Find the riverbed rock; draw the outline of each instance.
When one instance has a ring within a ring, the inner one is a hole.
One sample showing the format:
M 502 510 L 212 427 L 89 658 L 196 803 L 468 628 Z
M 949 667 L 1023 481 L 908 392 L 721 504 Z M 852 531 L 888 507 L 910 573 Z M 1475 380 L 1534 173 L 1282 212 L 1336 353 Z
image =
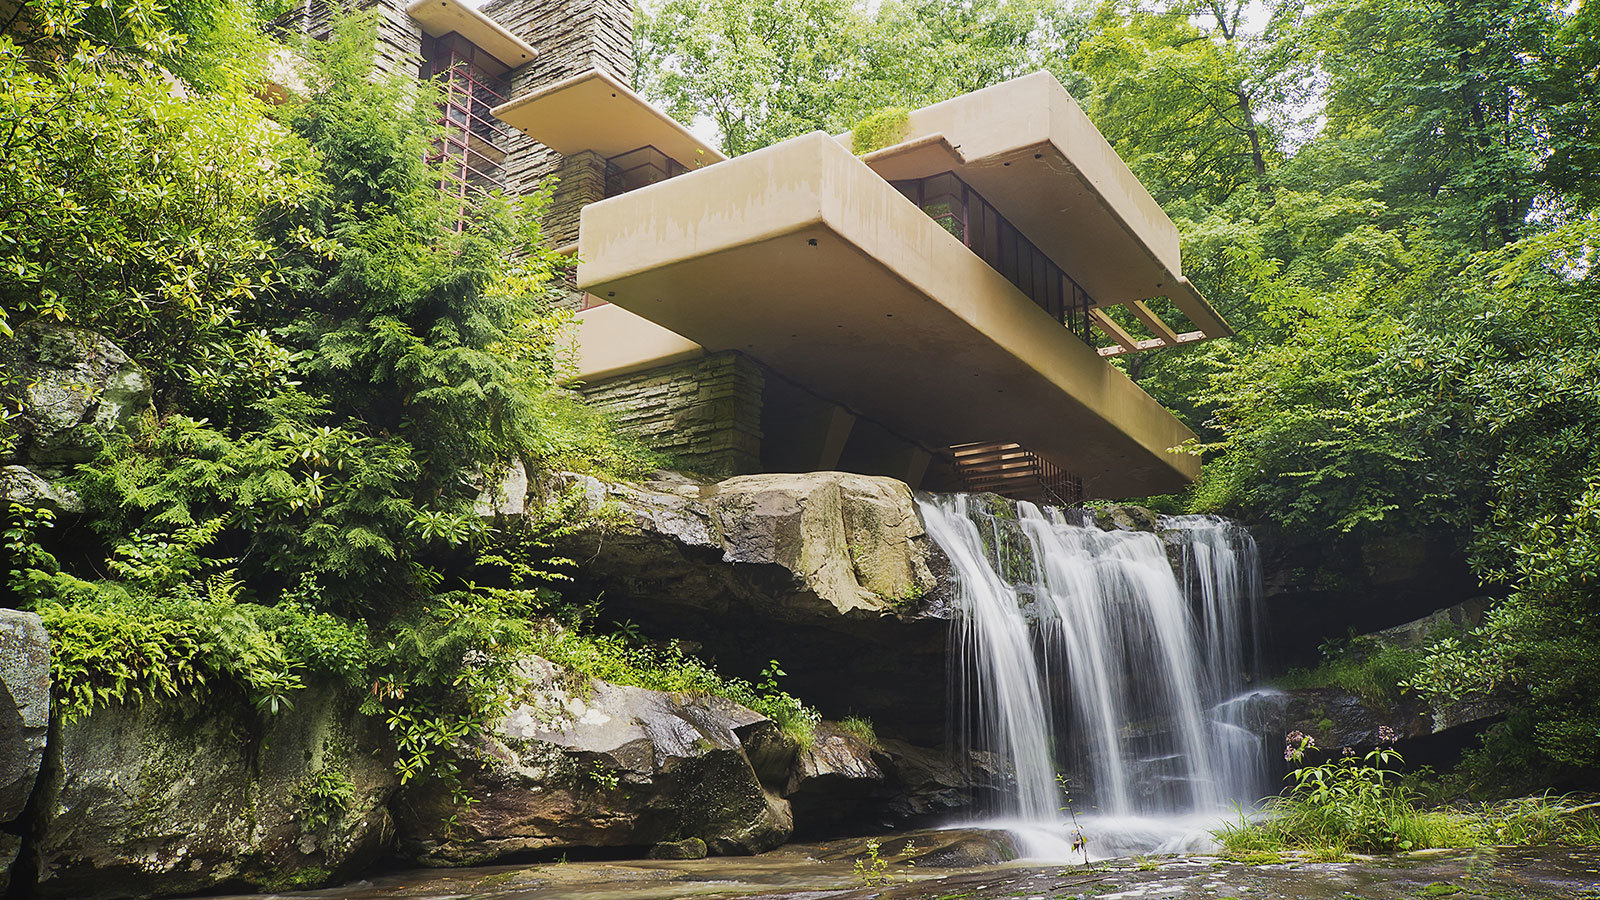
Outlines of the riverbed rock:
M 1093 524 L 1104 531 L 1130 531 L 1155 532 L 1159 530 L 1159 515 L 1146 507 L 1126 504 L 1098 506 L 1093 511 Z
M 396 783 L 391 760 L 375 749 L 385 744 L 373 721 L 355 712 L 355 697 L 332 687 L 316 687 L 297 694 L 293 708 L 262 723 L 244 706 L 214 698 L 206 702 L 164 702 L 100 708 L 80 719 L 62 723 L 51 749 L 53 775 L 41 808 L 38 890 L 41 897 L 104 900 L 197 892 L 236 882 L 263 888 L 310 887 L 349 875 L 381 857 L 394 833 L 387 803 Z
M 789 804 L 762 784 L 740 741 L 739 731 L 769 720 L 724 698 L 671 694 L 581 677 L 535 657 L 522 664 L 524 686 L 490 733 L 469 738 L 457 745 L 454 758 L 462 770 L 461 789 L 475 802 L 458 808 L 444 786 L 431 782 L 406 791 L 400 805 L 401 850 L 426 865 L 480 864 L 531 852 L 604 847 L 640 848 L 698 837 L 715 855 L 754 854 L 783 844 L 794 830 Z
M 151 411 L 153 387 L 148 375 L 113 342 L 90 330 L 36 321 L 17 327 L 14 337 L 0 341 L 0 364 L 26 378 L 20 413 L 12 423 L 18 440 L 8 459 L 34 469 L 57 469 L 91 459 L 107 434 L 127 427 Z
M 822 861 L 848 860 L 857 863 L 859 868 L 871 873 L 880 867 L 879 876 L 902 872 L 905 865 L 919 869 L 938 868 L 967 868 L 998 865 L 1019 858 L 1016 836 L 1004 830 L 976 828 L 953 828 L 904 832 L 879 837 L 842 839 L 818 846 L 816 857 Z
M 680 860 L 703 859 L 708 856 L 708 848 L 704 840 L 697 838 L 689 838 L 678 841 L 658 843 L 650 849 L 647 858 L 665 860 Z
M 558 549 L 579 563 L 569 597 L 596 599 L 604 620 L 633 622 L 646 636 L 693 638 L 724 672 L 754 681 L 774 658 L 788 674 L 783 688 L 819 706 L 827 717 L 866 714 L 886 733 L 930 745 L 944 738 L 943 691 L 926 691 L 926 684 L 943 682 L 949 610 L 947 562 L 926 534 L 909 487 L 893 479 L 834 472 L 742 476 L 708 484 L 664 473 L 639 486 L 569 475 L 558 489 L 583 491 L 598 521 L 565 540 Z

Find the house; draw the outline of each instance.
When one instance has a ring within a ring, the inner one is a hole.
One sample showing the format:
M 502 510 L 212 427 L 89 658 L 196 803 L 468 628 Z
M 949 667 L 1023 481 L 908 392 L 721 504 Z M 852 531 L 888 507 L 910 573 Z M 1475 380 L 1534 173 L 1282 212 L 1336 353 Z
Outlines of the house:
M 569 301 L 579 314 L 577 388 L 656 448 L 710 474 L 837 469 L 902 478 L 916 488 L 987 490 L 1055 502 L 1175 491 L 1198 475 L 1197 458 L 1172 451 L 1194 435 L 1111 363 L 1109 358 L 1227 335 L 1230 329 L 1182 274 L 1177 229 L 1059 83 L 1042 71 L 909 113 L 894 143 L 856 155 L 851 136 L 815 132 L 729 160 L 632 91 L 630 0 L 496 0 L 475 11 L 456 0 L 365 0 L 380 9 L 379 60 L 388 71 L 413 71 L 444 82 L 450 190 L 530 190 L 548 175 L 560 179 L 544 226 L 547 239 L 579 259 Z M 326 18 L 308 3 L 300 26 L 313 33 Z

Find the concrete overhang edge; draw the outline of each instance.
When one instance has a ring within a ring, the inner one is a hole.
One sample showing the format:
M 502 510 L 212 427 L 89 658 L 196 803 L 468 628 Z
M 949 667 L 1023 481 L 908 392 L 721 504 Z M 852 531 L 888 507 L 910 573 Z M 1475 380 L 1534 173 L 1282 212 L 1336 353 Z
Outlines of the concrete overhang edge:
M 421 24 L 430 36 L 439 37 L 455 31 L 509 67 L 514 68 L 532 61 L 539 52 L 502 25 L 479 11 L 456 0 L 415 0 L 406 7 L 406 13 Z

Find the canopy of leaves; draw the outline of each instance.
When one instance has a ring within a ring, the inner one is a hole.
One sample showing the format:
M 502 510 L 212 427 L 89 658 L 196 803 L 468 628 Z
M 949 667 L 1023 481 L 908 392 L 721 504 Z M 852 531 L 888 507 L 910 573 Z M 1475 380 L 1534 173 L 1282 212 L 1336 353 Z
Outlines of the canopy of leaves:
M 547 538 L 577 520 L 578 508 L 554 501 L 531 520 L 492 522 L 476 512 L 478 496 L 510 468 L 595 467 L 626 475 L 651 462 L 558 386 L 564 316 L 548 302 L 556 258 L 543 247 L 535 220 L 548 196 L 449 198 L 440 189 L 435 102 L 426 85 L 372 76 L 373 23 L 359 16 L 341 22 L 330 39 L 299 48 L 310 59 L 309 94 L 274 108 L 257 99 L 267 11 L 227 0 L 169 4 L 116 0 L 101 4 L 25 3 L 0 33 L 0 337 L 35 319 L 102 331 L 155 376 L 157 413 L 66 476 L 87 507 L 72 545 L 53 539 L 48 512 L 6 509 L 7 605 L 36 608 L 52 631 L 61 709 L 72 716 L 106 703 L 211 692 L 252 702 L 266 715 L 287 707 L 309 677 L 359 686 L 397 734 L 406 778 L 425 769 L 433 747 L 482 722 L 556 597 L 549 587 L 560 575 Z M 0 394 L 11 411 L 23 386 L 5 378 Z

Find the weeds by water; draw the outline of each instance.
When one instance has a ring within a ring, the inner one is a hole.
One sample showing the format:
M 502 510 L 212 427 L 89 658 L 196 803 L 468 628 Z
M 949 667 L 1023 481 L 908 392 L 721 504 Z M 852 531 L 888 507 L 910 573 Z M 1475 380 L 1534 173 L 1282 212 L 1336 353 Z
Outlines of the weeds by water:
M 1600 803 L 1581 803 L 1564 796 L 1547 795 L 1461 808 L 1423 809 L 1393 767 L 1401 758 L 1390 746 L 1381 746 L 1362 757 L 1351 754 L 1334 761 L 1299 767 L 1288 776 L 1291 783 L 1282 796 L 1270 800 L 1263 816 L 1252 818 L 1241 811 L 1237 819 L 1212 832 L 1229 855 L 1245 861 L 1286 851 L 1297 851 L 1332 860 L 1352 852 L 1387 852 L 1500 844 L 1600 844 Z M 1315 742 L 1295 732 L 1285 757 L 1299 763 Z

